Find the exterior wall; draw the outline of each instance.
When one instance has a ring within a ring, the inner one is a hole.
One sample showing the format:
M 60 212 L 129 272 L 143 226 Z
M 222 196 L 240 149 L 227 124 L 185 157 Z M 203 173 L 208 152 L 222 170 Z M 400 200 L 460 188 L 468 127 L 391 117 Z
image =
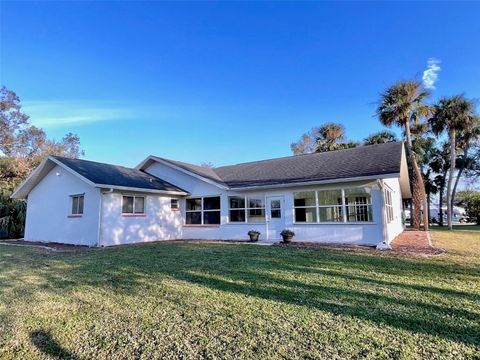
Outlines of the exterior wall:
M 397 178 L 391 178 L 387 179 L 384 179 L 384 183 L 391 189 L 392 193 L 392 201 L 394 216 L 394 221 L 386 225 L 386 229 L 387 237 L 388 242 L 392 241 L 395 237 L 399 235 L 404 229 L 402 218 L 403 211 L 402 198 L 399 179 Z
M 221 196 L 221 224 L 217 226 L 182 226 L 179 235 L 183 239 L 207 239 L 244 240 L 248 239 L 248 230 L 257 230 L 261 232 L 260 241 L 278 241 L 273 239 L 267 239 L 268 233 L 267 223 L 229 223 L 229 211 L 228 196 L 240 195 L 279 196 L 284 196 L 284 214 L 285 228 L 291 229 L 296 233 L 295 240 L 300 241 L 355 244 L 362 245 L 375 245 L 384 240 L 383 211 L 383 199 L 382 192 L 375 181 L 368 183 L 372 190 L 373 223 L 296 224 L 294 222 L 293 191 L 332 189 L 353 186 L 365 186 L 367 182 L 358 182 L 317 186 L 292 187 L 260 192 L 247 191 L 243 192 L 228 191 L 202 181 L 194 177 L 162 164 L 155 163 L 148 168 L 148 172 L 174 184 L 190 192 L 192 197 L 201 196 Z M 391 224 L 388 229 L 388 236 L 392 238 L 402 230 L 401 225 L 401 198 L 398 179 L 390 179 L 394 187 L 399 206 L 398 211 L 395 216 L 395 224 Z M 180 204 L 182 218 L 181 222 L 183 225 L 185 214 L 185 199 L 181 199 Z
M 87 184 L 59 166 L 56 166 L 35 186 L 28 196 L 25 235 L 26 241 L 54 242 L 81 245 L 95 246 L 98 238 L 99 205 L 100 195 L 99 190 Z M 68 217 L 71 211 L 71 195 L 84 193 L 84 214 L 80 217 Z
M 102 206 L 101 225 L 100 246 L 107 246 L 163 240 L 171 240 L 181 238 L 183 220 L 181 211 L 171 210 L 171 198 L 149 194 L 141 194 L 135 193 L 135 195 L 140 195 L 145 197 L 145 216 L 129 216 L 122 215 L 122 196 L 127 193 L 111 192 L 102 194 Z

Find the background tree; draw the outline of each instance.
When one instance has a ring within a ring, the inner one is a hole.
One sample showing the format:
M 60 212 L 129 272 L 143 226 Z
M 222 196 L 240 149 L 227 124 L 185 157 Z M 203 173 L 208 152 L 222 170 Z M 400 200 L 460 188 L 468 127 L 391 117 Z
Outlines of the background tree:
M 458 95 L 448 98 L 443 98 L 434 106 L 433 115 L 429 120 L 431 125 L 432 130 L 437 136 L 447 131 L 450 143 L 450 167 L 447 186 L 447 219 L 449 229 L 453 229 L 452 216 L 452 188 L 456 162 L 457 133 L 463 131 L 468 128 L 469 124 L 474 117 L 474 106 L 473 102 L 467 99 L 462 95 Z
M 43 159 L 49 154 L 73 158 L 77 158 L 85 154 L 80 147 L 80 139 L 76 134 L 68 133 L 59 141 L 48 139 L 44 130 L 29 124 L 29 116 L 22 112 L 20 101 L 19 97 L 12 91 L 3 86 L 0 90 L 0 237 L 17 237 L 23 234 L 26 207 L 24 201 L 9 199 L 12 192 Z
M 357 142 L 346 139 L 344 125 L 337 123 L 326 123 L 321 126 L 312 128 L 309 132 L 303 134 L 297 142 L 291 144 L 291 149 L 294 155 L 305 154 L 319 152 L 324 152 L 350 148 L 360 145 Z
M 317 145 L 317 139 L 319 136 L 319 127 L 314 127 L 308 132 L 303 134 L 297 142 L 291 144 L 290 148 L 294 155 L 306 154 L 315 152 Z
M 398 140 L 396 135 L 394 132 L 387 130 L 383 130 L 378 132 L 377 132 L 370 135 L 363 140 L 363 145 L 370 145 L 386 143 L 390 142 L 394 142 Z
M 463 154 L 456 158 L 456 167 L 459 169 L 453 186 L 451 198 L 451 204 L 452 210 L 454 203 L 459 182 L 464 172 L 464 171 L 473 170 L 477 167 L 477 160 L 474 156 L 470 156 L 470 148 L 478 149 L 480 141 L 480 116 L 472 115 L 466 125 L 458 135 L 457 147 Z
M 377 114 L 381 123 L 386 126 L 398 125 L 404 129 L 407 153 L 413 170 L 412 175 L 412 195 L 414 208 L 413 219 L 413 227 L 419 230 L 421 222 L 421 209 L 423 204 L 424 212 L 423 220 L 424 222 L 424 229 L 428 231 L 428 220 L 426 194 L 421 172 L 416 159 L 413 147 L 411 131 L 411 127 L 428 114 L 428 107 L 422 102 L 430 94 L 423 90 L 421 83 L 414 81 L 403 81 L 395 84 L 383 92 L 377 109 Z
M 450 145 L 448 142 L 444 142 L 432 152 L 431 157 L 429 164 L 429 167 L 437 174 L 433 180 L 438 190 L 439 198 L 439 202 L 438 206 L 440 215 L 439 220 L 439 225 L 442 226 L 444 225 L 443 212 L 443 202 L 447 180 L 449 168 L 450 168 L 450 158 L 449 153 Z

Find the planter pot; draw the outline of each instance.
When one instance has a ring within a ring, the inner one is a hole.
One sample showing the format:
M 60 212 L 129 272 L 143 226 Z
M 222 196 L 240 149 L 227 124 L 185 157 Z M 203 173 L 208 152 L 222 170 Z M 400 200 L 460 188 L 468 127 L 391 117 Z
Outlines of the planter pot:
M 284 244 L 285 243 L 290 243 L 292 241 L 293 237 L 292 235 L 285 235 L 287 236 L 282 236 Z
M 259 240 L 259 234 L 254 234 L 256 235 L 250 235 L 250 240 L 251 242 L 255 242 Z

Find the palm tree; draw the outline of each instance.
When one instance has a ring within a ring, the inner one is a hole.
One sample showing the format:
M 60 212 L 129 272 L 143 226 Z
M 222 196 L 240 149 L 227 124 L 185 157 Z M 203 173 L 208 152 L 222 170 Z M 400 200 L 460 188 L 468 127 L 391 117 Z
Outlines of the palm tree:
M 438 136 L 447 130 L 450 143 L 450 168 L 447 186 L 447 216 L 448 226 L 450 230 L 453 228 L 452 219 L 452 203 L 451 199 L 453 179 L 455 170 L 455 166 L 457 142 L 457 133 L 466 129 L 473 116 L 474 106 L 473 102 L 467 99 L 462 95 L 457 95 L 452 97 L 440 99 L 433 109 L 433 115 L 429 120 L 433 133 Z
M 443 220 L 443 202 L 446 183 L 447 179 L 447 175 L 450 167 L 450 163 L 449 150 L 450 146 L 448 142 L 444 142 L 446 143 L 441 144 L 440 148 L 436 148 L 434 152 L 432 153 L 430 163 L 429 161 L 429 166 L 434 172 L 438 174 L 434 179 L 434 182 L 438 190 L 439 196 L 439 203 L 438 207 L 441 215 L 439 221 L 439 225 L 442 226 L 444 225 Z
M 463 151 L 463 155 L 456 159 L 458 169 L 458 173 L 453 186 L 451 198 L 451 206 L 453 210 L 453 208 L 455 201 L 456 192 L 459 181 L 464 171 L 472 168 L 474 164 L 475 160 L 474 158 L 469 156 L 470 147 L 480 139 L 480 116 L 472 116 L 470 120 L 463 131 L 459 134 L 457 143 L 459 148 Z
M 425 190 L 421 172 L 416 159 L 412 143 L 411 126 L 417 122 L 428 114 L 428 108 L 422 101 L 430 94 L 423 90 L 421 83 L 414 81 L 401 81 L 387 89 L 385 92 L 381 94 L 381 99 L 377 109 L 377 114 L 381 123 L 386 126 L 398 125 L 404 129 L 406 141 L 406 149 L 413 169 L 412 178 L 412 195 L 414 207 L 413 222 L 413 227 L 419 230 L 421 221 L 421 208 L 423 203 L 424 212 L 423 216 L 424 228 L 427 232 L 429 226 L 428 222 L 427 205 Z
M 363 145 L 369 145 L 380 144 L 397 141 L 397 138 L 394 132 L 387 130 L 383 130 L 378 132 L 377 132 L 370 135 L 363 140 Z
M 317 139 L 316 138 L 317 145 L 316 152 L 324 152 L 337 150 L 355 147 L 358 145 L 356 142 L 346 140 L 345 129 L 343 125 L 336 123 L 327 123 L 318 128 Z

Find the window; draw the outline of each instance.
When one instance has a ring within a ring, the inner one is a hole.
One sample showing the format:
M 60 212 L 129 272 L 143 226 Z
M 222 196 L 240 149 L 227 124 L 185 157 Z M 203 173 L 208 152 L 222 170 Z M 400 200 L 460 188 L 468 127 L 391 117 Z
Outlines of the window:
M 220 224 L 221 220 L 220 208 L 220 197 L 205 197 L 201 198 L 192 198 L 186 200 L 186 224 L 191 225 L 216 225 Z
M 342 198 L 342 190 L 327 190 L 323 191 L 317 191 L 319 210 L 319 222 L 343 222 L 343 213 L 342 209 L 343 205 Z
M 259 196 L 242 197 L 238 196 L 229 197 L 229 222 L 243 222 L 254 223 L 265 222 L 265 207 L 264 198 Z
M 345 189 L 345 202 L 347 209 L 347 222 L 368 222 L 372 221 L 372 212 L 371 197 L 369 189 L 363 188 L 357 188 L 353 189 Z
M 394 216 L 392 198 L 392 192 L 388 189 L 384 189 L 385 206 L 387 222 L 388 223 L 392 222 L 394 220 Z
M 71 197 L 71 203 L 72 205 L 71 210 L 71 214 L 74 215 L 81 215 L 83 214 L 84 206 L 84 195 L 74 195 L 72 196 Z
M 124 195 L 122 199 L 122 214 L 135 214 L 140 215 L 145 213 L 145 197 L 143 196 L 128 196 Z
M 171 199 L 171 210 L 179 210 L 179 200 L 177 199 Z
M 372 222 L 372 210 L 370 189 L 364 188 L 356 188 L 352 189 L 346 189 L 294 192 L 294 214 L 296 223 L 312 223 L 367 222 Z
M 317 222 L 317 218 L 316 197 L 315 191 L 309 191 L 303 192 L 294 193 L 294 206 L 295 222 L 303 222 L 308 223 L 313 222 Z

